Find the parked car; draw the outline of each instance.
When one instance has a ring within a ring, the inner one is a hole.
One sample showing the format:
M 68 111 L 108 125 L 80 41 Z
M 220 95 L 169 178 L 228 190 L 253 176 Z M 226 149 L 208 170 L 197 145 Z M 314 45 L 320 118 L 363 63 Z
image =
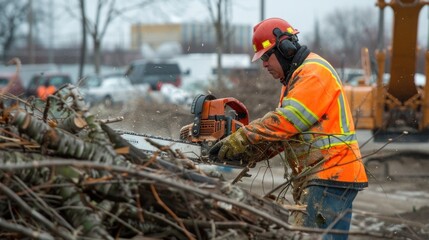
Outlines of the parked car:
M 190 94 L 192 93 L 185 90 L 186 89 L 179 88 L 171 84 L 163 84 L 161 87 L 160 92 L 164 98 L 165 102 L 167 102 L 171 104 L 175 104 L 183 106 L 187 109 L 189 109 L 190 108 L 192 103 L 195 96 L 195 95 Z
M 182 83 L 182 73 L 180 68 L 177 63 L 158 62 L 151 62 L 143 60 L 139 60 L 131 63 L 128 67 L 125 74 L 130 80 L 133 85 L 149 84 L 152 90 L 159 91 L 163 83 L 167 83 L 172 84 L 177 87 L 180 87 Z
M 39 86 L 46 84 L 49 86 L 53 86 L 57 89 L 58 89 L 65 84 L 71 84 L 72 82 L 70 75 L 65 73 L 57 73 L 51 72 L 53 73 L 43 73 L 34 75 L 31 79 L 27 88 L 26 92 L 26 96 L 37 96 L 37 90 Z
M 92 106 L 97 104 L 101 104 L 107 107 L 112 106 L 116 104 L 124 103 L 137 96 L 138 96 L 144 92 L 144 88 L 137 88 L 132 85 L 129 79 L 121 75 L 110 75 L 102 77 L 101 76 L 91 75 L 83 78 L 82 83 L 79 87 L 84 95 L 85 101 Z M 148 91 L 149 87 L 147 84 L 146 91 Z
M 0 73 L 0 93 L 2 94 L 9 93 L 16 96 L 20 96 L 25 93 L 25 89 L 23 86 L 21 78 L 15 73 L 12 72 L 8 73 Z

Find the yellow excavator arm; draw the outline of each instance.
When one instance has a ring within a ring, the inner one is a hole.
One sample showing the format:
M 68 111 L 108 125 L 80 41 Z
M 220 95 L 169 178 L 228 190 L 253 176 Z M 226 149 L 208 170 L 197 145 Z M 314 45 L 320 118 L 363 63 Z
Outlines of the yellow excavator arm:
M 377 0 L 376 6 L 380 9 L 379 38 L 378 48 L 375 53 L 377 65 L 377 80 L 375 85 L 366 80 L 358 86 L 345 86 L 346 92 L 352 109 L 357 129 L 372 129 L 375 141 L 384 141 L 407 132 L 407 136 L 402 138 L 403 141 L 429 141 L 429 87 L 426 83 L 423 89 L 416 86 L 415 79 L 418 47 L 417 42 L 419 13 L 422 7 L 429 4 L 428 0 L 392 0 L 388 3 L 384 0 Z M 384 12 L 385 7 L 391 7 L 393 11 L 393 18 L 392 41 L 388 49 L 388 54 L 382 43 L 383 36 Z M 370 67 L 368 50 L 362 49 L 362 64 L 366 73 Z M 385 75 L 385 64 L 387 55 L 390 57 L 390 73 Z M 426 72 L 429 72 L 429 52 L 426 51 Z M 385 76 L 389 77 L 388 82 L 384 80 Z

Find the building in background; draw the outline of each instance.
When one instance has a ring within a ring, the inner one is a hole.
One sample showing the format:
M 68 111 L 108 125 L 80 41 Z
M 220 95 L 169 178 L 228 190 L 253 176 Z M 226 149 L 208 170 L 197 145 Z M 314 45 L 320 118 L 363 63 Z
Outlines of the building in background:
M 175 23 L 170 24 L 135 24 L 131 25 L 131 43 L 129 49 L 125 49 L 117 47 L 113 49 L 103 48 L 101 54 L 101 61 L 103 65 L 114 66 L 124 66 L 133 60 L 145 58 L 151 58 L 144 49 L 149 48 L 154 53 L 156 58 L 169 58 L 183 54 L 203 53 L 212 54 L 217 52 L 216 43 L 216 36 L 214 28 L 210 23 Z M 51 61 L 55 64 L 77 64 L 80 60 L 80 43 L 64 47 L 51 49 L 41 44 L 36 45 L 33 50 L 34 52 L 33 60 L 39 64 L 51 63 Z M 246 25 L 230 25 L 229 31 L 225 32 L 224 54 L 246 54 L 250 56 L 253 52 L 251 45 L 252 30 L 250 26 Z M 9 51 L 9 55 L 20 58 L 23 64 L 27 64 L 31 62 L 27 46 L 13 48 Z M 93 48 L 87 47 L 86 63 L 89 64 L 93 61 Z
M 176 42 L 180 44 L 183 53 L 212 53 L 216 52 L 216 35 L 214 27 L 210 24 L 206 23 L 179 23 L 175 24 L 133 24 L 131 27 L 131 49 L 136 50 L 141 49 L 143 45 L 148 45 L 155 50 L 165 43 L 172 42 Z M 225 33 L 225 46 L 224 53 L 243 53 L 250 54 L 252 53 L 251 44 L 252 31 L 250 26 L 246 25 L 231 25 L 229 33 Z

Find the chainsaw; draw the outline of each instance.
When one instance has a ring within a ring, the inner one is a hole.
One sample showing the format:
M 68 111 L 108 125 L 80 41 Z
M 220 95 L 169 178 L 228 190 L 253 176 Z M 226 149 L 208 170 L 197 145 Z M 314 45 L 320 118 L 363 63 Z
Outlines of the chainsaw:
M 167 146 L 172 150 L 179 153 L 193 161 L 198 163 L 209 164 L 223 165 L 241 167 L 245 165 L 238 161 L 226 160 L 221 162 L 214 156 L 210 156 L 209 151 L 217 142 L 228 136 L 249 123 L 249 116 L 248 111 L 244 104 L 232 97 L 222 98 L 217 99 L 212 95 L 199 95 L 193 99 L 191 107 L 191 112 L 194 116 L 193 122 L 180 128 L 180 139 L 177 140 L 125 131 L 118 132 L 122 137 L 137 148 L 148 153 L 160 152 L 158 146 Z

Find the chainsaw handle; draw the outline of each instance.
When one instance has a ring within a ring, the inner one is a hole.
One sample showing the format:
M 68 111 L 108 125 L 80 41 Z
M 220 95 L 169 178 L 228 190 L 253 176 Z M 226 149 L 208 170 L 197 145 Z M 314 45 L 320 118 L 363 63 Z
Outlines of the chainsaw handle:
M 249 122 L 249 114 L 247 109 L 244 104 L 236 99 L 231 97 L 226 97 L 228 98 L 222 98 L 214 100 L 214 101 L 218 101 L 219 100 L 223 102 L 223 104 L 228 106 L 232 108 L 237 114 L 237 120 L 245 125 L 247 125 Z
M 210 94 L 209 95 L 205 95 L 201 94 L 194 98 L 191 108 L 191 113 L 194 114 L 194 122 L 191 130 L 191 134 L 195 137 L 199 136 L 200 134 L 201 119 L 204 108 L 204 105 L 206 101 L 211 101 L 216 99 L 217 98 Z

